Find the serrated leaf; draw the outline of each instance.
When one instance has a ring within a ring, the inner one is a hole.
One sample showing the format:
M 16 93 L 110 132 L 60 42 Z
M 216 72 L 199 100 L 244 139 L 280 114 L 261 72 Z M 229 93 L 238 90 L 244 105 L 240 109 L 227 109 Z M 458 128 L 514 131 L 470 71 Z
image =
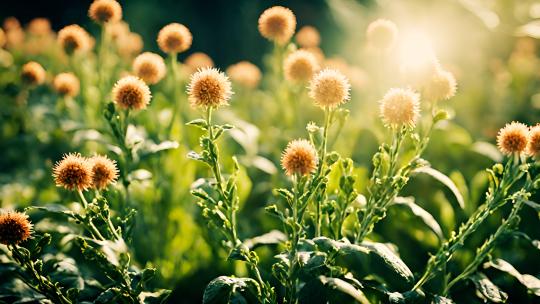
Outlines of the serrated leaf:
M 477 296 L 484 300 L 488 300 L 495 303 L 504 303 L 508 299 L 508 295 L 493 283 L 489 279 L 485 274 L 479 272 L 469 277 L 470 280 L 475 284 L 477 291 Z
M 434 178 L 446 186 L 454 195 L 460 207 L 463 209 L 465 208 L 465 204 L 464 199 L 458 188 L 452 180 L 448 176 L 437 170 L 431 167 L 425 166 L 414 169 L 413 173 L 423 173 L 428 175 Z

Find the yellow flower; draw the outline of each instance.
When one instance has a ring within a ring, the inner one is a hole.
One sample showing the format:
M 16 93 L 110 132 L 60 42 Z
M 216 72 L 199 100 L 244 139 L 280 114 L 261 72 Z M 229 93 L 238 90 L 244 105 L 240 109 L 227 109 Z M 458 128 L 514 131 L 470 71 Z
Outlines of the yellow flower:
M 326 69 L 317 73 L 310 82 L 309 91 L 309 95 L 315 102 L 315 104 L 322 108 L 334 108 L 344 103 L 350 99 L 350 85 L 348 79 L 339 71 L 330 69 Z
M 405 125 L 414 127 L 419 117 L 420 105 L 419 98 L 419 94 L 410 89 L 393 88 L 387 92 L 380 103 L 380 111 L 382 119 L 385 125 L 389 127 L 400 127 Z
M 527 147 L 529 140 L 529 128 L 524 124 L 515 121 L 505 125 L 499 132 L 497 138 L 497 145 L 502 153 L 506 155 L 511 155 L 515 153 L 524 153 Z
M 133 76 L 127 76 L 120 79 L 115 85 L 112 91 L 112 99 L 120 108 L 125 109 L 131 109 L 140 110 L 145 109 L 150 102 L 151 97 L 151 93 L 149 88 L 144 81 L 137 77 Z
M 296 18 L 294 14 L 290 9 L 280 6 L 274 6 L 264 11 L 259 18 L 258 23 L 258 29 L 262 36 L 269 40 L 282 45 L 288 42 L 294 34 L 296 26 Z
M 204 68 L 193 74 L 192 74 L 190 82 L 187 89 L 188 94 L 188 98 L 192 106 L 207 107 L 213 107 L 215 108 L 223 105 L 227 105 L 230 98 L 233 93 L 232 91 L 231 84 L 227 76 L 222 72 L 214 68 Z
M 283 168 L 288 176 L 299 175 L 304 176 L 314 172 L 317 166 L 318 161 L 316 149 L 313 146 L 308 140 L 298 139 L 290 142 L 283 153 L 281 159 L 281 163 Z

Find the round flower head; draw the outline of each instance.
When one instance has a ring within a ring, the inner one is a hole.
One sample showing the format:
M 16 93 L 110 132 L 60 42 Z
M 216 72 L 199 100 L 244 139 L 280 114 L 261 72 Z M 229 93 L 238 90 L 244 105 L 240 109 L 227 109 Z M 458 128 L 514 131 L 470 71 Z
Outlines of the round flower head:
M 137 77 L 133 76 L 126 76 L 117 81 L 112 91 L 112 100 L 122 109 L 133 109 L 138 110 L 145 109 L 149 103 L 151 98 L 151 93 L 149 88 L 144 81 Z
M 330 69 L 326 69 L 317 73 L 310 82 L 309 89 L 309 96 L 316 102 L 314 103 L 322 108 L 334 108 L 349 100 L 350 98 L 350 85 L 348 79 L 343 74 L 336 70 Z
M 38 85 L 42 84 L 45 80 L 46 75 L 44 70 L 42 66 L 38 63 L 33 61 L 26 63 L 22 68 L 21 76 L 24 82 L 29 84 L 32 85 Z
M 157 42 L 161 50 L 166 53 L 179 53 L 185 51 L 191 47 L 192 41 L 192 35 L 188 28 L 182 24 L 176 23 L 172 23 L 167 25 L 160 30 L 158 35 Z
M 539 158 L 540 156 L 540 123 L 535 126 L 530 128 L 528 145 L 527 148 L 527 153 L 532 157 Z
M 105 28 L 109 36 L 113 41 L 117 41 L 120 38 L 129 34 L 130 30 L 129 26 L 126 21 L 121 20 L 121 21 L 109 23 Z
M 321 39 L 318 31 L 315 27 L 311 26 L 303 26 L 297 33 L 295 38 L 299 46 L 306 48 L 318 47 Z
M 125 35 L 119 37 L 116 41 L 118 52 L 123 56 L 133 56 L 140 53 L 143 48 L 144 44 L 141 36 L 136 33 L 130 32 Z
M 188 98 L 192 106 L 207 107 L 218 107 L 222 105 L 227 105 L 230 98 L 233 93 L 231 88 L 231 84 L 227 76 L 222 72 L 214 68 L 204 68 L 192 74 L 190 82 L 187 89 L 188 94 Z
M 284 61 L 284 74 L 286 79 L 290 81 L 297 82 L 308 82 L 319 68 L 318 62 L 315 57 L 312 53 L 305 50 L 298 50 L 289 54 Z
M 53 169 L 53 176 L 58 187 L 63 187 L 69 190 L 86 190 L 92 186 L 92 165 L 88 160 L 77 153 L 70 153 L 65 155 L 61 161 L 57 162 Z
M 386 50 L 392 47 L 395 43 L 397 36 L 398 30 L 396 25 L 391 21 L 383 19 L 379 19 L 371 23 L 370 23 L 367 29 L 367 38 L 369 43 L 374 47 L 382 50 Z
M 88 12 L 88 16 L 94 21 L 101 24 L 103 23 L 120 21 L 122 17 L 122 9 L 120 5 L 117 1 L 113 0 L 95 0 L 90 6 Z
M 420 96 L 417 93 L 410 89 L 392 88 L 385 95 L 380 103 L 380 110 L 382 119 L 385 125 L 389 127 L 414 126 L 419 118 L 420 104 L 419 100 Z
M 435 73 L 424 87 L 423 94 L 425 99 L 429 101 L 438 101 L 447 100 L 454 96 L 456 92 L 456 81 L 452 73 L 442 70 L 437 70 L 437 72 Z
M 157 54 L 149 52 L 145 52 L 136 57 L 134 61 L 132 66 L 134 74 L 140 78 L 148 84 L 155 84 L 159 82 L 165 75 L 166 71 L 166 67 L 163 58 Z
M 283 168 L 288 176 L 298 175 L 303 176 L 307 175 L 315 171 L 318 161 L 316 149 L 313 146 L 308 140 L 298 139 L 290 142 L 283 153 L 281 159 L 281 163 Z
M 528 143 L 529 139 L 529 128 L 525 124 L 517 122 L 511 122 L 499 131 L 497 138 L 497 145 L 499 149 L 503 154 L 507 155 L 518 154 L 524 152 L 527 148 Z
M 58 34 L 58 40 L 61 46 L 66 53 L 70 54 L 77 51 L 86 51 L 92 48 L 92 44 L 91 37 L 81 26 L 75 25 L 69 25 L 60 30 Z
M 324 63 L 325 59 L 325 55 L 322 49 L 318 47 L 310 47 L 308 48 L 301 48 L 301 50 L 304 50 L 309 52 L 314 55 L 314 56 L 319 64 L 320 65 L 322 65 Z
M 28 219 L 28 217 L 26 214 L 18 212 L 9 212 L 5 213 L 0 213 L 0 244 L 9 245 L 17 245 L 25 241 L 31 237 L 32 229 L 32 225 Z
M 232 81 L 242 86 L 253 89 L 253 88 L 257 87 L 261 79 L 262 74 L 259 68 L 255 65 L 247 61 L 242 61 L 227 67 L 227 73 Z
M 214 63 L 212 59 L 206 54 L 201 52 L 195 52 L 187 57 L 184 62 L 185 66 L 189 69 L 191 73 L 203 68 L 209 68 L 214 67 Z
M 61 95 L 65 96 L 74 97 L 78 95 L 80 87 L 80 83 L 77 77 L 72 73 L 60 73 L 54 78 L 53 82 L 53 86 L 56 92 L 57 92 Z
M 6 35 L 4 31 L 0 28 L 0 48 L 2 48 L 6 43 Z
M 294 13 L 290 9 L 280 6 L 274 6 L 264 11 L 259 18 L 258 23 L 258 29 L 262 36 L 269 40 L 282 45 L 288 42 L 294 34 L 296 26 L 296 19 Z
M 38 36 L 44 36 L 52 33 L 50 21 L 48 19 L 44 18 L 36 18 L 32 20 L 31 20 L 29 24 L 28 25 L 28 31 L 32 34 Z
M 92 178 L 93 188 L 100 190 L 104 189 L 110 184 L 115 183 L 118 177 L 118 170 L 115 161 L 111 160 L 107 156 L 96 155 L 91 158 L 90 161 L 92 165 Z
M 21 28 L 21 25 L 18 19 L 12 16 L 6 18 L 3 23 L 3 28 L 7 31 L 8 31 Z

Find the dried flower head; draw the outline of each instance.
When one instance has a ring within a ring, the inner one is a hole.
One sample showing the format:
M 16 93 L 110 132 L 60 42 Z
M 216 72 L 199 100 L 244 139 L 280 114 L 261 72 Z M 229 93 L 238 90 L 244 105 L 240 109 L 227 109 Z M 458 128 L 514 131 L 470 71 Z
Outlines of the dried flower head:
M 207 107 L 218 107 L 222 105 L 227 105 L 230 98 L 233 93 L 232 91 L 231 84 L 227 76 L 222 72 L 215 68 L 204 68 L 192 74 L 190 82 L 187 89 L 189 100 L 192 106 Z
M 92 164 L 78 153 L 68 153 L 70 154 L 65 154 L 62 160 L 56 163 L 53 169 L 53 176 L 58 187 L 63 187 L 69 190 L 86 190 L 92 186 Z
M 122 109 L 131 109 L 140 110 L 145 109 L 150 102 L 151 97 L 151 93 L 149 88 L 144 81 L 137 77 L 133 76 L 126 76 L 117 81 L 112 91 L 112 100 Z
M 20 29 L 21 27 L 21 25 L 19 21 L 16 17 L 10 16 L 5 19 L 3 23 L 3 28 L 7 31 L 9 31 L 15 29 Z
M 110 159 L 106 156 L 96 155 L 89 160 L 92 166 L 92 182 L 95 189 L 101 190 L 105 188 L 110 184 L 116 183 L 118 176 L 118 170 L 116 164 L 116 162 Z
M 282 166 L 288 176 L 299 175 L 304 176 L 314 172 L 317 166 L 318 160 L 316 149 L 313 146 L 308 140 L 298 139 L 290 142 L 283 153 L 281 159 Z
M 69 25 L 60 30 L 58 34 L 58 40 L 61 46 L 65 52 L 69 54 L 80 51 L 82 52 L 87 51 L 91 49 L 93 44 L 90 36 L 81 26 L 74 24 L 73 25 Z
M 212 59 L 206 54 L 202 52 L 195 52 L 187 57 L 184 62 L 185 66 L 189 69 L 190 73 L 193 73 L 200 69 L 205 68 L 209 68 L 214 67 L 214 63 Z
M 384 96 L 380 103 L 380 110 L 382 119 L 385 125 L 389 127 L 396 127 L 407 126 L 414 127 L 419 117 L 420 105 L 420 98 L 419 94 L 410 89 L 392 88 Z
M 122 19 L 122 7 L 117 1 L 113 0 L 95 0 L 90 6 L 88 12 L 88 16 L 94 21 L 100 24 L 110 22 L 116 22 Z
M 527 153 L 532 157 L 539 158 L 540 156 L 540 124 L 538 124 L 533 127 L 530 128 L 529 135 L 529 139 L 527 149 Z
M 80 87 L 80 83 L 78 78 L 72 73 L 60 73 L 54 78 L 53 82 L 53 86 L 56 92 L 57 92 L 61 95 L 65 96 L 74 97 L 78 95 Z
M 298 50 L 291 53 L 285 58 L 283 66 L 285 78 L 290 81 L 300 83 L 307 83 L 319 69 L 318 63 L 315 57 L 312 53 L 305 50 Z
M 192 35 L 188 28 L 182 24 L 176 23 L 172 23 L 167 25 L 160 30 L 158 35 L 157 42 L 161 50 L 166 53 L 179 53 L 185 51 L 191 47 L 192 41 Z
M 261 79 L 262 74 L 259 68 L 255 65 L 247 61 L 242 61 L 228 67 L 226 71 L 232 81 L 242 86 L 253 89 L 253 88 L 257 87 Z
M 297 33 L 295 38 L 299 46 L 306 48 L 318 47 L 320 44 L 321 39 L 320 35 L 318 31 L 315 27 L 311 26 L 303 26 Z
M 28 25 L 28 32 L 29 32 L 34 35 L 39 36 L 44 36 L 48 35 L 52 33 L 50 21 L 46 18 L 33 18 Z
M 350 85 L 348 80 L 340 71 L 329 69 L 324 69 L 316 74 L 311 81 L 309 87 L 309 95 L 315 102 L 315 104 L 322 108 L 334 108 L 349 100 L 350 98 Z
M 423 95 L 426 100 L 431 101 L 438 101 L 447 100 L 454 96 L 456 92 L 456 81 L 454 75 L 450 72 L 438 69 L 437 71 L 431 78 L 424 87 L 423 91 Z
M 392 47 L 395 43 L 397 37 L 398 31 L 397 26 L 392 21 L 383 19 L 378 19 L 368 25 L 367 31 L 367 38 L 369 43 L 374 47 L 381 50 L 386 50 Z
M 524 124 L 516 121 L 506 124 L 504 128 L 500 129 L 497 138 L 497 144 L 499 149 L 503 154 L 507 155 L 511 155 L 517 153 L 524 153 L 527 147 L 529 140 L 529 128 Z
M 294 14 L 290 9 L 280 6 L 274 6 L 264 11 L 259 18 L 258 23 L 258 29 L 262 36 L 269 40 L 282 45 L 288 42 L 294 34 L 296 26 L 296 18 Z
M 38 85 L 42 84 L 45 80 L 46 75 L 45 71 L 42 66 L 38 63 L 34 61 L 31 61 L 22 66 L 21 76 L 24 82 L 31 85 Z
M 113 41 L 117 41 L 120 38 L 129 34 L 130 33 L 130 29 L 128 23 L 122 20 L 119 20 L 121 21 L 108 23 L 106 27 L 105 28 L 109 36 Z
M 140 53 L 144 45 L 142 37 L 138 33 L 130 32 L 125 35 L 121 36 L 116 40 L 117 44 L 118 52 L 123 56 L 128 56 L 130 57 Z
M 145 52 L 136 57 L 134 61 L 132 66 L 134 74 L 140 78 L 148 84 L 155 84 L 159 82 L 165 75 L 166 71 L 166 67 L 163 59 L 160 55 L 153 53 L 149 52 Z
M 25 241 L 31 237 L 32 229 L 33 227 L 26 214 L 18 212 L 8 212 L 0 214 L 0 244 L 9 245 L 17 245 Z

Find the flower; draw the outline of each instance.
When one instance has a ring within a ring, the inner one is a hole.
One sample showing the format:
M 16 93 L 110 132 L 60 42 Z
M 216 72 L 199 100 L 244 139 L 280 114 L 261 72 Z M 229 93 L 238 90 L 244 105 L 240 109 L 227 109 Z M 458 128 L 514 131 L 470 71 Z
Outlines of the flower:
M 529 135 L 529 139 L 527 149 L 527 153 L 532 157 L 536 157 L 537 159 L 540 155 L 540 124 L 535 125 L 535 126 L 530 128 Z
M 318 31 L 315 27 L 311 26 L 303 26 L 297 33 L 295 38 L 299 46 L 300 46 L 304 48 L 311 48 L 318 47 L 320 44 L 320 39 L 321 41 L 320 35 Z
M 167 25 L 160 30 L 158 34 L 157 42 L 161 50 L 166 53 L 179 53 L 185 51 L 191 47 L 192 41 L 192 35 L 188 28 L 182 24 L 176 23 L 172 23 Z
M 245 87 L 253 89 L 253 88 L 257 87 L 261 79 L 262 75 L 260 69 L 255 65 L 247 61 L 241 61 L 228 67 L 226 71 L 232 81 L 237 83 Z
M 192 106 L 213 107 L 218 107 L 222 105 L 227 105 L 230 98 L 233 93 L 232 91 L 231 84 L 227 76 L 222 72 L 215 68 L 204 68 L 192 74 L 190 82 L 187 89 L 188 94 L 188 98 Z
M 112 91 L 112 100 L 122 109 L 131 109 L 140 110 L 145 109 L 150 102 L 151 97 L 151 93 L 149 88 L 143 80 L 137 77 L 133 76 L 125 76 L 116 82 Z
M 58 32 L 58 40 L 61 46 L 66 53 L 70 54 L 74 52 L 81 51 L 83 52 L 91 49 L 93 44 L 90 36 L 81 26 L 74 24 L 65 27 Z
M 23 213 L 17 212 L 8 212 L 0 214 L 0 244 L 9 245 L 17 245 L 25 241 L 31 237 L 32 229 L 33 227 L 29 220 L 27 215 Z
M 303 176 L 307 175 L 311 173 L 316 169 L 318 161 L 316 149 L 313 146 L 308 140 L 302 139 L 290 141 L 283 153 L 281 159 L 281 163 L 283 168 L 288 176 L 299 175 Z
M 456 92 L 456 81 L 452 73 L 442 70 L 438 69 L 437 71 L 424 86 L 423 93 L 424 98 L 429 101 L 438 101 L 447 100 L 454 96 Z
M 374 47 L 381 50 L 386 50 L 392 47 L 395 43 L 397 36 L 398 30 L 396 25 L 392 21 L 384 19 L 378 19 L 368 25 L 367 31 L 367 39 L 370 44 Z
M 63 159 L 61 161 L 57 162 L 53 169 L 53 176 L 55 180 L 56 186 L 66 188 L 64 189 L 82 191 L 92 187 L 92 182 L 93 176 L 91 163 L 85 158 L 78 153 L 69 153 L 64 155 Z
M 22 66 L 21 76 L 23 80 L 23 81 L 31 85 L 38 85 L 42 84 L 45 80 L 46 75 L 44 70 L 42 66 L 38 63 L 34 61 L 31 61 Z
M 298 50 L 289 54 L 284 61 L 283 65 L 285 78 L 290 81 L 297 82 L 308 82 L 319 68 L 318 62 L 315 57 L 312 53 L 305 50 Z
M 132 56 L 139 53 L 143 48 L 143 42 L 142 37 L 138 34 L 133 32 L 129 32 L 126 34 L 118 37 L 116 41 L 117 48 L 119 53 L 123 56 Z
M 290 9 L 280 6 L 274 6 L 264 11 L 260 16 L 258 22 L 258 29 L 262 36 L 269 40 L 282 45 L 288 42 L 294 34 L 296 26 L 296 19 L 294 13 Z
M 507 155 L 518 154 L 524 152 L 527 148 L 529 140 L 529 128 L 525 124 L 515 121 L 505 125 L 499 132 L 497 138 L 497 145 L 499 149 L 503 154 Z
M 28 31 L 32 34 L 38 36 L 43 36 L 48 35 L 52 33 L 50 21 L 46 18 L 33 18 L 28 25 Z
M 0 28 L 0 48 L 2 48 L 5 44 L 7 39 L 6 36 L 5 32 Z
M 65 96 L 74 97 L 78 95 L 80 87 L 80 83 L 78 78 L 72 73 L 60 73 L 54 78 L 53 82 L 53 86 L 56 91 L 61 95 Z
M 392 88 L 385 95 L 380 103 L 380 114 L 385 125 L 389 127 L 398 127 L 406 125 L 414 127 L 419 117 L 420 105 L 419 98 L 421 97 L 417 93 L 410 89 Z
M 113 0 L 95 0 L 90 6 L 88 12 L 88 16 L 94 21 L 98 23 L 117 22 L 121 20 L 122 16 L 122 7 L 117 1 Z
M 149 52 L 145 52 L 136 57 L 132 65 L 133 70 L 134 74 L 140 78 L 148 84 L 155 84 L 159 82 L 165 75 L 166 71 L 166 67 L 163 58 L 157 54 Z
M 111 160 L 106 156 L 96 155 L 89 160 L 92 166 L 92 184 L 95 189 L 101 190 L 107 187 L 108 185 L 116 182 L 118 177 L 118 170 L 115 161 Z
M 214 63 L 212 59 L 206 54 L 202 52 L 195 52 L 187 57 L 184 62 L 185 66 L 190 70 L 190 74 L 200 69 L 210 67 L 214 67 Z
M 350 85 L 348 79 L 339 71 L 331 69 L 324 69 L 316 74 L 311 81 L 309 87 L 309 95 L 315 102 L 315 104 L 323 108 L 334 108 L 347 101 L 350 99 Z
M 19 21 L 16 17 L 10 16 L 5 19 L 3 23 L 3 28 L 7 31 L 9 31 L 15 29 L 20 29 L 21 27 L 21 25 Z

